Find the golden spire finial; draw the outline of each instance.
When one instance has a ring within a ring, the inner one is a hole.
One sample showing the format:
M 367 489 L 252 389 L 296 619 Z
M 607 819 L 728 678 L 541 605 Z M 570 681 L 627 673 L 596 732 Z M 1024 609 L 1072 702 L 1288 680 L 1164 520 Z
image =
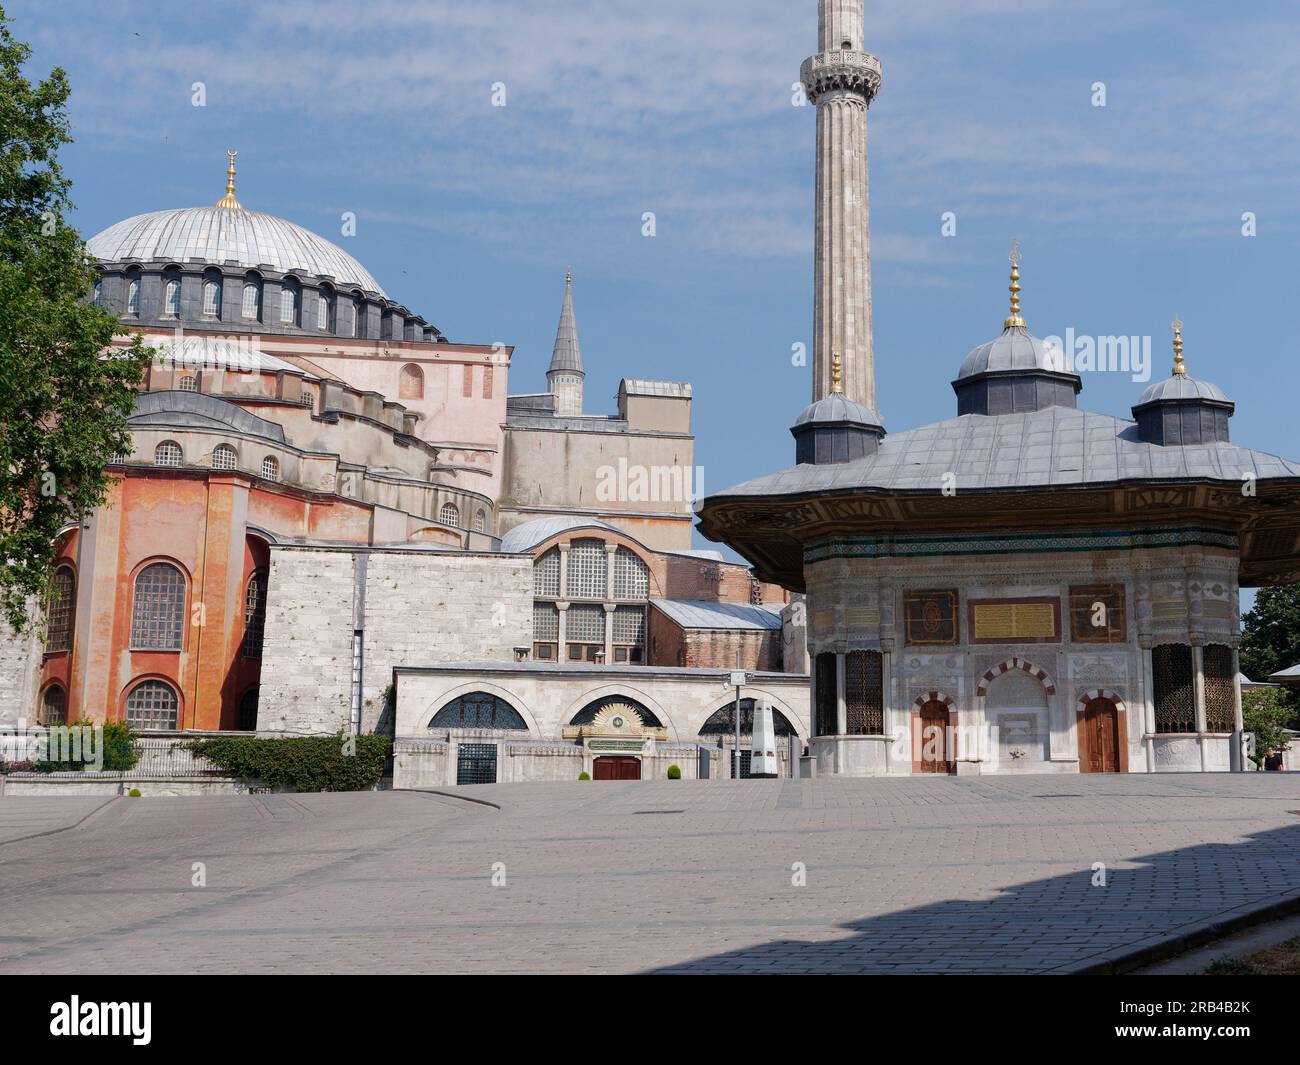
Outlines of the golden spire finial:
M 1174 330 L 1174 339 L 1173 344 L 1175 356 L 1173 371 L 1173 376 L 1188 376 L 1182 353 L 1183 349 L 1182 333 L 1183 323 L 1177 313 L 1170 325 Z
M 239 209 L 243 207 L 235 197 L 235 159 L 238 150 L 227 150 L 229 162 L 225 194 L 223 198 L 217 202 L 216 206 L 233 209 Z
M 837 350 L 833 350 L 832 354 L 831 377 L 831 394 L 843 394 L 841 363 L 840 353 Z
M 1009 290 L 1011 294 L 1010 309 L 1010 315 L 1004 322 L 1004 328 L 1025 328 L 1025 321 L 1020 312 L 1020 291 L 1021 293 L 1019 266 L 1022 260 L 1019 240 L 1013 240 L 1011 253 L 1008 258 L 1012 265 Z
M 572 282 L 572 275 L 571 268 L 566 268 L 566 287 L 571 286 Z

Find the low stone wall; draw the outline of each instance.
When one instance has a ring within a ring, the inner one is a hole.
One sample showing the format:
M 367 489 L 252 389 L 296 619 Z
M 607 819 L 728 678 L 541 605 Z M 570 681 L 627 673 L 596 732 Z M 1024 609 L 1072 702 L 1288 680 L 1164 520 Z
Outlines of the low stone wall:
M 196 756 L 182 745 L 191 737 L 179 736 L 172 738 L 151 736 L 137 739 L 134 746 L 140 758 L 134 769 L 124 772 L 88 770 L 55 773 L 21 772 L 0 776 L 0 794 L 12 796 L 23 795 L 113 795 L 137 789 L 144 795 L 166 795 L 245 794 L 257 787 L 232 777 L 209 760 Z M 13 757 L 20 752 L 8 751 L 6 756 Z

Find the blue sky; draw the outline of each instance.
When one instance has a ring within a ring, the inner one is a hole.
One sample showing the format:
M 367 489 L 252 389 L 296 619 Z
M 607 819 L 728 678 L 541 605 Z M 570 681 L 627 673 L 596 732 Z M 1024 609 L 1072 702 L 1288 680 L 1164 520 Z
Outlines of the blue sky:
M 572 265 L 590 409 L 609 410 L 620 375 L 693 381 L 698 455 L 709 491 L 791 464 L 789 425 L 809 398 L 809 369 L 791 367 L 791 345 L 810 342 L 814 111 L 791 105 L 799 64 L 816 46 L 816 0 L 654 0 L 496 0 L 224 2 L 206 15 L 187 4 L 8 1 L 14 32 L 34 45 L 33 72 L 59 63 L 71 74 L 75 144 L 64 153 L 86 237 L 130 213 L 214 202 L 222 192 L 226 147 L 239 148 L 239 196 L 245 205 L 287 217 L 339 242 L 366 264 L 390 292 L 459 341 L 516 344 L 511 391 L 541 389 L 560 306 L 565 266 Z M 1005 313 L 1008 241 L 1022 240 L 1025 316 L 1036 334 L 1152 335 L 1157 375 L 1168 373 L 1168 322 L 1180 311 L 1191 372 L 1220 384 L 1238 404 L 1234 440 L 1294 458 L 1296 255 L 1300 226 L 1300 14 L 1293 4 L 1094 0 L 867 0 L 867 47 L 883 61 L 885 84 L 870 113 L 870 154 L 878 404 L 890 428 L 901 429 L 956 414 L 950 382 L 966 350 L 998 333 Z M 1081 406 L 1125 416 L 1143 386 L 1120 374 L 1086 374 Z M 338 236 L 343 211 L 357 212 L 357 236 Z M 940 236 L 942 214 L 957 214 L 957 236 Z M 1242 213 L 1257 215 L 1258 236 L 1242 236 Z M 657 214 L 657 236 L 640 235 L 645 211 Z M 493 83 L 506 85 L 507 107 L 491 107 Z M 193 82 L 206 85 L 206 107 L 191 105 Z M 1092 106 L 1095 82 L 1106 84 L 1106 107 Z

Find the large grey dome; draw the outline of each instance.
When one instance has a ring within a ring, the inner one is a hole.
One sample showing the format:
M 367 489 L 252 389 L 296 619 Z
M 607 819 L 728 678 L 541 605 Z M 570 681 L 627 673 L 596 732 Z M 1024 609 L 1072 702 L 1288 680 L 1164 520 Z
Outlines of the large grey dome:
M 91 238 L 87 244 L 91 254 L 105 262 L 168 260 L 181 265 L 195 259 L 221 267 L 232 261 L 249 270 L 264 265 L 282 273 L 298 273 L 311 277 L 327 274 L 340 287 L 358 288 L 387 297 L 378 282 L 355 258 L 329 241 L 300 226 L 275 216 L 241 208 L 215 206 L 159 211 L 134 216 L 114 224 Z
M 1000 336 L 971 350 L 962 362 L 958 376 L 959 380 L 983 373 L 1042 370 L 1059 373 L 1070 373 L 1062 350 L 1029 333 L 1024 327 L 1008 327 Z
M 1231 402 L 1225 393 L 1212 383 L 1196 379 L 1189 376 L 1175 374 L 1150 384 L 1143 392 L 1136 406 L 1140 407 L 1149 403 L 1161 401 L 1202 400 L 1225 403 Z

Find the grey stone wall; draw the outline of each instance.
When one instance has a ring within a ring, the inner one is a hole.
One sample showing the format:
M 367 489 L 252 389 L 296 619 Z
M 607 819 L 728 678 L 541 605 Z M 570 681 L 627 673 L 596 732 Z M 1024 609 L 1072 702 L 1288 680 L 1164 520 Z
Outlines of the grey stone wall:
M 27 636 L 18 636 L 6 623 L 0 622 L 0 728 L 15 728 L 19 720 L 25 720 L 29 725 L 35 722 L 37 711 L 37 692 L 43 647 L 39 634 L 34 632 Z

